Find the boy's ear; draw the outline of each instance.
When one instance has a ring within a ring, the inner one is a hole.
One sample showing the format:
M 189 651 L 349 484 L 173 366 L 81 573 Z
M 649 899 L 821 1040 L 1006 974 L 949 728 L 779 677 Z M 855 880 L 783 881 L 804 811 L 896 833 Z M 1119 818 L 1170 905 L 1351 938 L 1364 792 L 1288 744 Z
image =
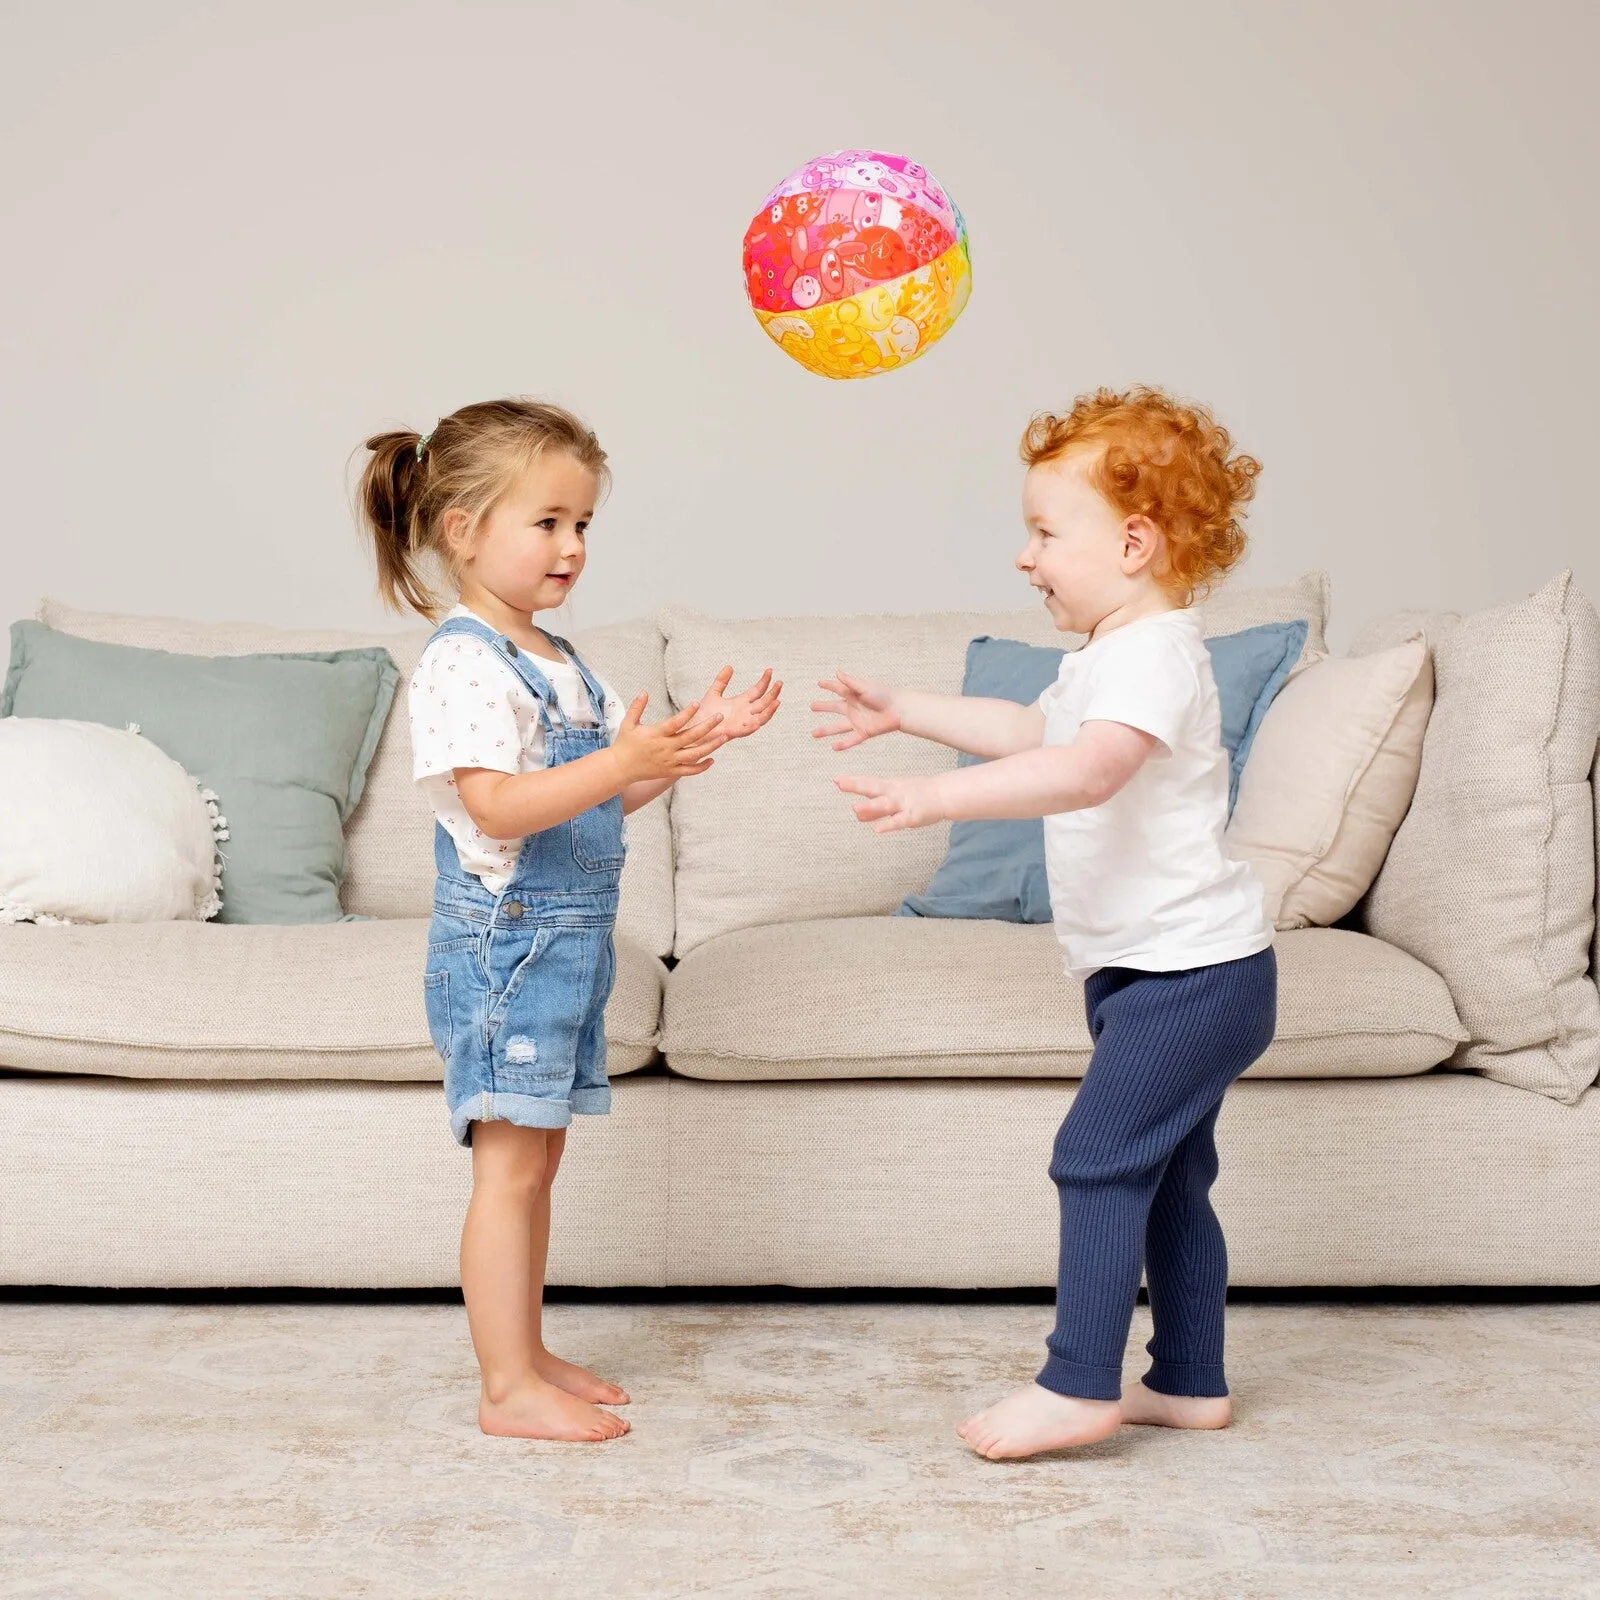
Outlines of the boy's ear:
M 1126 575 L 1133 576 L 1150 568 L 1158 556 L 1162 542 L 1162 533 L 1152 520 L 1142 515 L 1126 518 L 1123 528 L 1124 547 L 1122 564 Z

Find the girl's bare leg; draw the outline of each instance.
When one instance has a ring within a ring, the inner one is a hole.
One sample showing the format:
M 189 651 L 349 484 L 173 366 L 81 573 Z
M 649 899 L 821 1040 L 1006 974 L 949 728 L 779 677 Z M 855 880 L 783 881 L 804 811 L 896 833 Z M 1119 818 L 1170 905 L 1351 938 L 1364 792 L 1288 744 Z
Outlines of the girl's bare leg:
M 608 1405 L 628 1404 L 628 1393 L 581 1367 L 554 1356 L 543 1343 L 542 1318 L 551 1221 L 551 1191 L 565 1145 L 566 1130 L 552 1131 L 547 1137 L 545 1178 L 533 1212 L 529 1285 L 532 1365 L 544 1380 L 583 1400 Z
M 461 1276 L 472 1340 L 483 1378 L 478 1418 L 484 1433 L 596 1442 L 616 1437 L 629 1430 L 627 1422 L 552 1384 L 536 1370 L 530 1358 L 537 1338 L 530 1317 L 535 1215 L 543 1193 L 548 1228 L 549 1131 L 496 1121 L 474 1123 L 472 1149 L 474 1188 L 462 1231 Z

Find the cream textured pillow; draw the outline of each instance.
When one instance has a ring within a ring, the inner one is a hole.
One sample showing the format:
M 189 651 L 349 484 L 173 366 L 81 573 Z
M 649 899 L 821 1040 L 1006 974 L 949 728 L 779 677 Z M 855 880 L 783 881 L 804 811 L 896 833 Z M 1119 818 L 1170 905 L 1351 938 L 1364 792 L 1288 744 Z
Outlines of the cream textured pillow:
M 1263 720 L 1245 766 L 1227 838 L 1233 856 L 1251 862 L 1266 884 L 1266 911 L 1278 929 L 1331 925 L 1355 906 L 1378 874 L 1415 791 L 1433 695 L 1433 679 L 1427 644 L 1421 638 L 1359 659 L 1325 659 L 1308 667 L 1281 690 Z
M 132 727 L 124 731 L 100 724 L 64 719 L 6 717 L 0 727 L 0 922 L 144 922 L 209 919 L 220 911 L 218 841 L 228 837 L 213 794 L 201 790 L 183 768 Z
M 1461 617 L 1430 621 L 1437 694 L 1413 804 L 1365 904 L 1368 931 L 1417 957 L 1446 980 L 1470 1037 L 1452 1061 L 1498 1081 L 1575 1104 L 1600 1072 L 1600 998 L 1589 965 L 1595 923 L 1595 803 L 1590 781 L 1600 730 L 1600 619 L 1566 572 L 1528 599 Z M 1370 628 L 1354 648 L 1393 640 L 1392 622 Z

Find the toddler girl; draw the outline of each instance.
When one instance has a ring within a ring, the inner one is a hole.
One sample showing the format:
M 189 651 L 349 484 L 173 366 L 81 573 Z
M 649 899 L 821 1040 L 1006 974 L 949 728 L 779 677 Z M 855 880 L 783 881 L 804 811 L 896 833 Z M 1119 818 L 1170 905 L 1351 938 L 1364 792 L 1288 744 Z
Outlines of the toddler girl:
M 1035 705 L 889 689 L 843 674 L 822 684 L 835 698 L 813 706 L 840 719 L 815 731 L 842 749 L 898 729 L 989 760 L 926 779 L 838 778 L 858 817 L 882 832 L 958 819 L 1043 817 L 1053 918 L 1068 975 L 1083 979 L 1094 1055 L 1056 1140 L 1050 1173 L 1059 1190 L 1061 1223 L 1056 1323 L 1039 1378 L 957 1429 L 970 1448 L 990 1458 L 1018 1457 L 1104 1438 L 1125 1421 L 1214 1429 L 1231 1418 L 1222 1362 L 1227 1252 L 1208 1194 L 1218 1169 L 1213 1133 L 1224 1091 L 1269 1046 L 1276 1024 L 1276 962 L 1259 879 L 1223 848 L 1229 786 L 1217 695 L 1195 597 L 1240 558 L 1246 540 L 1237 520 L 1259 468 L 1202 409 L 1141 388 L 1081 398 L 1066 416 L 1040 415 L 1024 435 L 1026 543 L 1017 561 L 1059 629 L 1088 635 Z M 1124 1395 L 1120 1370 L 1143 1266 L 1154 1324 L 1150 1370 Z
M 581 1441 L 617 1438 L 629 1425 L 601 1406 L 627 1403 L 626 1393 L 545 1349 L 541 1322 L 552 1186 L 571 1116 L 609 1110 L 603 1013 L 614 979 L 613 927 L 625 850 L 623 817 L 707 768 L 721 743 L 753 733 L 775 713 L 780 689 L 768 672 L 741 696 L 724 696 L 733 672 L 724 668 L 702 700 L 658 724 L 644 725 L 645 693 L 627 708 L 570 646 L 531 620 L 565 602 L 586 565 L 585 538 L 608 466 L 595 435 L 564 409 L 512 398 L 463 407 L 425 436 L 398 430 L 369 438 L 358 503 L 377 555 L 380 594 L 392 606 L 437 618 L 428 562 L 451 579 L 460 596 L 427 645 L 409 687 L 415 775 L 435 810 L 437 885 L 424 984 L 429 1030 L 445 1064 L 445 1091 L 455 1137 L 472 1148 L 473 1190 L 462 1233 L 460 1278 L 481 1375 L 479 1425 L 488 1433 Z

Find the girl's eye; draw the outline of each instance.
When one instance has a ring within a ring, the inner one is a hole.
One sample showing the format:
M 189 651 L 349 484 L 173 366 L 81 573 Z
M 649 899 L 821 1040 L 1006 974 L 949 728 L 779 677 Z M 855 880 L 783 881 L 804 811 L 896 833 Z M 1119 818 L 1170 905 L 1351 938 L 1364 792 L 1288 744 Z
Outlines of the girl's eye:
M 547 518 L 540 521 L 537 525 L 541 528 L 550 531 L 555 531 L 556 523 L 556 519 L 552 518 Z
M 576 530 L 580 537 L 585 536 L 589 524 L 586 522 L 580 522 L 576 524 Z

